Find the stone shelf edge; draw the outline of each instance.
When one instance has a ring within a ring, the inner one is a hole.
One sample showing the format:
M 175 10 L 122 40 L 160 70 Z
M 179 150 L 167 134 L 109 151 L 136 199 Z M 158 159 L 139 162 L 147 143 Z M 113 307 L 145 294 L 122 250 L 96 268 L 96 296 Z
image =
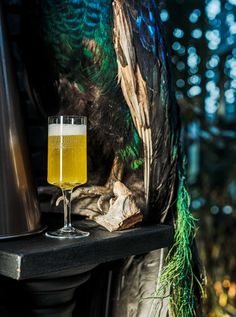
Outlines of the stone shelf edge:
M 84 239 L 66 240 L 59 240 L 45 237 L 43 233 L 22 238 L 0 241 L 0 274 L 13 279 L 20 280 L 35 278 L 64 276 L 86 272 L 98 265 L 106 262 L 120 259 L 125 257 L 145 253 L 157 249 L 170 246 L 173 242 L 173 228 L 168 225 L 146 225 L 138 226 L 133 229 L 111 233 L 95 223 L 91 221 L 81 220 L 73 222 L 81 228 L 90 231 L 90 236 Z

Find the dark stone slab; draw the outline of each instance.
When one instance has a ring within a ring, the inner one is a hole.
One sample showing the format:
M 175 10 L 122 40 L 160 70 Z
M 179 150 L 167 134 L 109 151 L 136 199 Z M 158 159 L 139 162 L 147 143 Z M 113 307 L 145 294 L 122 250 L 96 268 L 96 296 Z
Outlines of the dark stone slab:
M 173 241 L 173 227 L 166 225 L 148 225 L 138 226 L 133 229 L 111 233 L 106 230 L 92 221 L 76 220 L 72 222 L 78 225 L 81 229 L 90 231 L 90 236 L 82 239 L 68 240 L 59 240 L 45 237 L 44 234 L 40 234 L 32 236 L 10 240 L 0 241 L 0 274 L 17 280 L 35 278 L 64 276 L 86 272 L 99 264 L 123 258 L 127 256 L 140 254 L 148 252 L 152 250 L 170 246 Z M 61 219 L 64 216 L 60 215 Z

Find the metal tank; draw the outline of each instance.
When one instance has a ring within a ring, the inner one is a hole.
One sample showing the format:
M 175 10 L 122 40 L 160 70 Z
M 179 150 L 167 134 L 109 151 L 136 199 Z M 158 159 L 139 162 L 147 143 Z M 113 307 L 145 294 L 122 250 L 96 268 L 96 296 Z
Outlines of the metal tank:
M 40 212 L 36 192 L 36 188 L 32 181 L 29 159 L 26 145 L 19 103 L 19 98 L 14 76 L 10 54 L 2 6 L 0 5 L 0 239 L 4 239 L 38 233 L 42 230 L 41 225 Z

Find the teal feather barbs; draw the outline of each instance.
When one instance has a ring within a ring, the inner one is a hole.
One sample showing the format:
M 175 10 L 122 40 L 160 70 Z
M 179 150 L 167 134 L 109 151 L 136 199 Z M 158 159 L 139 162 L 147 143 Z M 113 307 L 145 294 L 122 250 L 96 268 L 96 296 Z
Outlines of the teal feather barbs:
M 71 82 L 75 83 L 80 93 L 89 93 L 95 87 L 99 92 L 99 96 L 107 95 L 111 98 L 118 99 L 120 104 L 113 112 L 115 121 L 118 126 L 121 121 L 120 117 L 124 118 L 125 133 L 127 134 L 127 141 L 118 151 L 122 160 L 126 162 L 126 166 L 134 170 L 140 169 L 143 165 L 142 143 L 134 126 L 130 112 L 124 100 L 120 96 L 120 89 L 117 83 L 117 78 L 118 68 L 116 55 L 113 42 L 113 23 L 112 2 L 105 0 L 45 0 L 41 2 L 44 19 L 43 28 L 46 40 L 49 44 L 57 72 Z
M 52 47 L 54 54 L 56 66 L 60 73 L 66 75 L 66 78 L 77 83 L 79 87 L 84 85 L 84 81 L 99 85 L 104 91 L 110 86 L 115 85 L 115 81 L 117 74 L 117 66 L 112 39 L 112 4 L 105 0 L 92 1 L 84 0 L 77 1 L 65 0 L 60 1 L 46 0 L 43 3 L 44 17 L 45 15 L 44 28 L 48 41 Z
M 129 167 L 133 170 L 137 170 L 142 167 L 144 163 L 144 159 L 140 156 L 141 151 L 142 143 L 137 131 L 134 126 L 133 123 L 130 111 L 127 111 L 127 108 L 124 112 L 124 116 L 126 124 L 126 129 L 131 131 L 131 134 L 130 141 L 126 146 L 119 150 L 119 153 L 123 161 L 125 161 Z
M 177 217 L 175 225 L 175 231 L 174 244 L 168 254 L 160 279 L 160 288 L 156 291 L 156 296 L 166 296 L 169 292 L 171 310 L 174 317 L 192 317 L 196 316 L 195 287 L 196 283 L 203 295 L 203 289 L 200 282 L 193 272 L 193 256 L 192 252 L 196 229 L 196 220 L 190 212 L 190 197 L 186 185 L 185 177 L 179 170 L 179 182 L 178 187 L 176 209 L 177 207 Z

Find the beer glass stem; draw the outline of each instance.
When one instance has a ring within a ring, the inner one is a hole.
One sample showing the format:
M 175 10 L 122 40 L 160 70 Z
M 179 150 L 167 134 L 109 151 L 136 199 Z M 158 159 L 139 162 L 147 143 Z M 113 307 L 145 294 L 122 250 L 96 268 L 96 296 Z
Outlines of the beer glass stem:
M 64 204 L 64 225 L 63 230 L 65 230 L 66 231 L 71 229 L 72 228 L 71 219 L 71 196 L 72 190 L 70 189 L 62 189 Z

